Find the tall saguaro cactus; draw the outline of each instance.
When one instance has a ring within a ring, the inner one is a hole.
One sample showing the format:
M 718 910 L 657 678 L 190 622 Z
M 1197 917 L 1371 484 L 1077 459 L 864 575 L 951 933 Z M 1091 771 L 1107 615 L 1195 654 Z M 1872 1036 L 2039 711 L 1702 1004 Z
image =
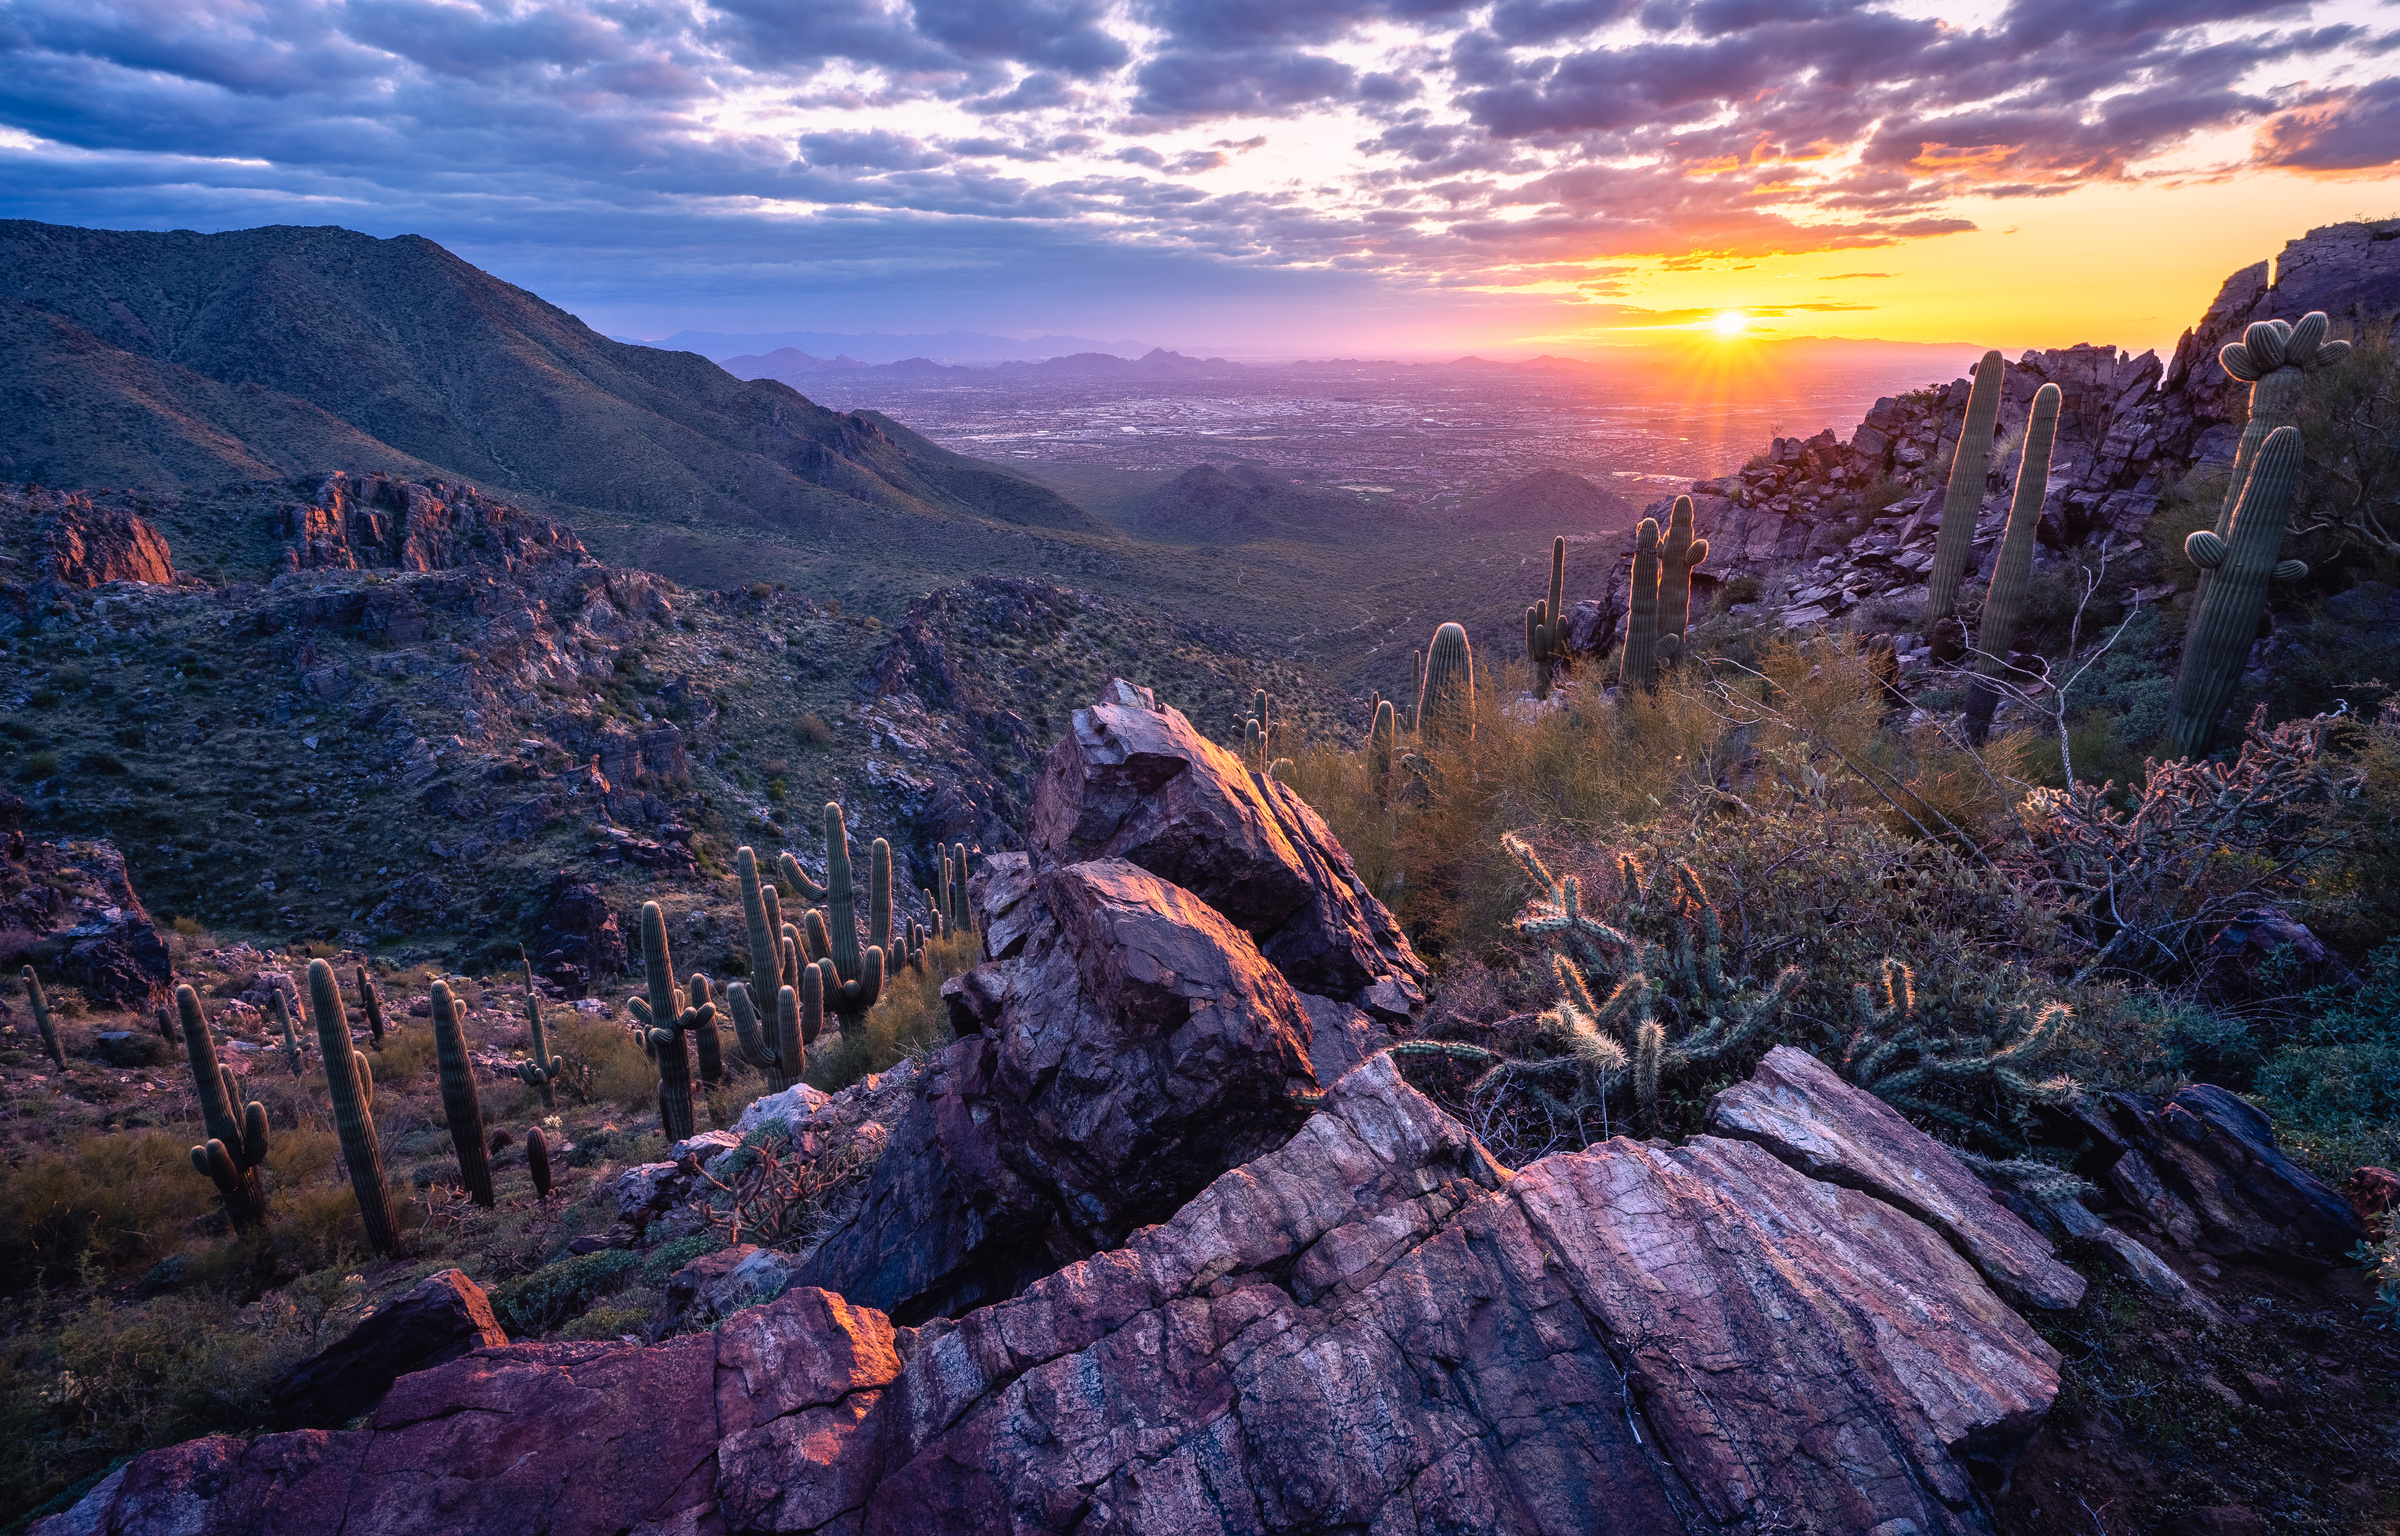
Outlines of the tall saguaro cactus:
M 1687 627 L 1691 572 L 1704 562 L 1709 552 L 1709 541 L 1694 536 L 1695 507 L 1690 495 L 1678 495 L 1673 504 L 1668 527 L 1660 546 L 1660 570 L 1657 600 L 1657 640 L 1660 656 L 1671 661 L 1679 657 Z
M 1655 692 L 1657 687 L 1657 650 L 1660 574 L 1660 529 L 1655 519 L 1643 518 L 1637 527 L 1635 550 L 1631 566 L 1626 632 L 1620 666 L 1620 685 Z
M 1472 739 L 1475 702 L 1471 645 L 1464 627 L 1454 622 L 1439 626 L 1426 652 L 1423 683 L 1416 711 L 1416 728 L 1420 737 L 1432 742 L 1454 734 Z
M 464 1184 L 475 1203 L 488 1208 L 494 1204 L 487 1143 L 481 1105 L 455 999 L 446 981 L 435 981 L 431 996 L 432 1023 L 444 1110 Z
M 1978 747 L 1986 741 L 1999 696 L 1993 680 L 2007 666 L 2027 588 L 2035 536 L 2046 491 L 2050 460 L 2063 395 L 2056 384 L 2044 384 L 2033 400 L 2006 531 L 1995 556 L 1991 582 L 1978 629 L 1976 674 L 1970 685 L 1966 715 L 1968 736 Z
M 2285 425 L 2267 436 L 2256 455 L 2225 537 L 2203 529 L 2189 536 L 2185 549 L 2195 565 L 2215 578 L 2197 599 L 2169 707 L 2165 741 L 2172 757 L 2196 757 L 2204 753 L 2239 682 L 2272 581 L 2296 581 L 2308 573 L 2304 561 L 2278 559 L 2304 455 L 2299 430 Z
M 1929 629 L 1937 621 L 1953 617 L 1972 544 L 1988 471 L 2005 370 L 2001 352 L 1992 349 L 1976 366 L 1961 434 L 1954 452 L 1929 578 L 1925 621 Z
M 339 1136 L 369 1245 L 387 1258 L 399 1252 L 399 1241 L 372 1116 L 373 1079 L 367 1058 L 353 1048 L 337 975 L 327 960 L 312 960 L 309 967 L 310 1001 Z M 481 1203 L 490 1206 L 488 1171 Z
M 62 1072 L 66 1070 L 66 1064 L 50 1006 L 37 974 L 30 964 L 21 967 L 20 976 L 33 1012 L 44 1051 L 51 1059 L 55 1067 Z
M 713 1020 L 713 1005 L 684 1006 L 675 982 L 663 911 L 655 901 L 645 903 L 640 914 L 648 999 L 636 998 L 629 1004 L 657 1061 L 660 1074 L 659 1103 L 662 1128 L 670 1141 L 683 1141 L 693 1134 L 690 1067 L 683 1036 L 703 1021 L 703 1011 Z
M 1565 622 L 1563 613 L 1565 541 L 1563 536 L 1554 538 L 1549 585 L 1545 600 L 1528 609 L 1526 617 L 1526 647 L 1537 697 L 1547 699 L 1553 679 L 1553 670 L 1565 661 Z
M 1393 770 L 1397 747 L 1397 718 L 1392 700 L 1381 700 L 1377 704 L 1368 742 L 1370 766 L 1378 802 L 1389 803 Z
M 2230 538 L 2232 523 L 2265 442 L 2277 429 L 2296 427 L 2308 373 L 2335 364 L 2350 354 L 2350 342 L 2326 339 L 2330 323 L 2324 311 L 2312 311 L 2296 323 L 2280 320 L 2255 322 L 2246 328 L 2243 340 L 2221 347 L 2218 360 L 2232 378 L 2251 384 L 2248 419 L 2238 445 L 2231 477 L 2212 530 L 2220 542 Z M 2194 624 L 2218 573 L 2204 565 L 2198 575 Z
M 952 845 L 952 926 L 954 931 L 963 931 L 971 935 L 978 932 L 979 928 L 969 884 L 968 847 L 962 842 Z
M 264 1220 L 267 1208 L 264 1190 L 258 1171 L 268 1147 L 268 1117 L 263 1103 L 251 1102 L 237 1114 L 238 1084 L 230 1070 L 220 1065 L 197 993 L 187 984 L 176 986 L 175 1001 L 208 1141 L 189 1152 L 195 1169 L 215 1182 L 237 1231 Z
M 523 1082 L 537 1090 L 545 1109 L 556 1110 L 556 1083 L 564 1071 L 563 1059 L 548 1052 L 540 1000 L 529 961 L 521 947 L 520 954 L 524 969 L 526 1014 L 531 1041 L 531 1060 L 518 1066 L 518 1075 Z
M 281 1032 L 285 1057 L 290 1071 L 296 1077 L 303 1073 L 303 1058 L 298 1036 L 287 998 L 281 985 L 270 987 L 269 998 L 270 1010 Z M 282 973 L 275 973 L 272 979 L 282 980 Z

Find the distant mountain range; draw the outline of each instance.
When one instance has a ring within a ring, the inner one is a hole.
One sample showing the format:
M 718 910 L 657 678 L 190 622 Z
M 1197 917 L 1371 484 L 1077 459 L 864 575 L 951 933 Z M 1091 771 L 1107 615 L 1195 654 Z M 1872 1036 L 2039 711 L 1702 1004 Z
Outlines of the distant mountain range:
M 0 220 L 0 341 L 10 364 L 0 376 L 0 476 L 64 486 L 168 487 L 276 478 L 340 468 L 463 481 L 651 522 L 708 518 L 805 534 L 852 529 L 868 514 L 1102 532 L 1090 515 L 1017 472 L 950 453 L 879 415 L 832 413 L 778 382 L 742 382 L 695 354 L 618 343 L 418 236 L 381 240 L 338 228 L 275 227 L 217 234 L 113 232 Z
M 616 340 L 667 350 L 693 351 L 722 363 L 730 359 L 787 350 L 868 364 L 924 359 L 953 364 L 993 364 L 1015 361 L 1035 361 L 1081 353 L 1137 357 L 1155 349 L 1148 343 L 1129 341 L 1104 342 L 1078 336 L 1048 335 L 1022 340 L 962 330 L 933 334 L 783 332 L 756 334 L 733 334 L 685 330 L 653 342 L 622 336 Z
M 777 379 L 797 386 L 834 376 L 853 378 L 869 376 L 901 382 L 950 376 L 1022 378 L 1078 377 L 1146 377 L 1218 373 L 1242 368 L 1222 358 L 1195 359 L 1164 349 L 1154 349 L 1133 360 L 1105 352 L 1079 352 L 1038 361 L 971 366 L 915 357 L 892 363 L 872 364 L 846 355 L 824 358 L 791 347 L 765 354 L 724 358 L 720 365 L 740 379 Z

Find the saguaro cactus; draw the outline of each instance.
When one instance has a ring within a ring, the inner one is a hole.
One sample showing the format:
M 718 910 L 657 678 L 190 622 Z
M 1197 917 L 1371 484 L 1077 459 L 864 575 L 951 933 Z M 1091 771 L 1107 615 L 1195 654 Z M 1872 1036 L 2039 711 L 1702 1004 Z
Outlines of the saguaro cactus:
M 379 1053 L 382 1049 L 385 1032 L 385 1026 L 380 997 L 367 966 L 362 963 L 356 970 L 356 978 L 363 1011 L 368 1023 L 372 1045 Z
M 303 1073 L 302 1051 L 286 996 L 281 986 L 271 986 L 269 994 L 270 1010 L 281 1032 L 285 1057 L 290 1071 L 296 1077 Z
M 520 953 L 525 975 L 525 1006 L 531 1042 L 531 1060 L 518 1066 L 517 1071 L 521 1080 L 537 1090 L 545 1109 L 556 1110 L 555 1085 L 564 1070 L 563 1058 L 549 1054 L 547 1045 L 539 996 L 529 962 L 521 947 Z
M 834 968 L 826 980 L 827 1001 L 847 1028 L 861 1021 L 880 999 L 885 975 L 886 949 L 870 944 L 862 953 L 857 926 L 855 898 L 845 822 L 839 803 L 828 803 L 825 815 L 829 896 L 824 919 L 829 941 L 819 959 Z M 885 887 L 888 907 L 888 862 Z M 812 951 L 815 928 L 811 925 Z
M 1660 573 L 1660 529 L 1655 519 L 1645 518 L 1637 526 L 1635 550 L 1631 566 L 1626 633 L 1620 665 L 1620 685 L 1655 692 L 1657 685 L 1657 638 Z
M 1392 700 L 1381 700 L 1377 705 L 1368 743 L 1370 766 L 1379 803 L 1389 803 L 1393 769 L 1397 745 L 1397 725 L 1396 714 Z
M 2304 454 L 2299 430 L 2286 425 L 2269 434 L 2259 449 L 2225 538 L 2204 529 L 2186 539 L 2187 555 L 2215 580 L 2199 595 L 2170 701 L 2166 733 L 2167 749 L 2173 757 L 2195 757 L 2207 751 L 2218 722 L 2239 683 L 2271 581 L 2293 581 L 2307 575 L 2306 563 L 2278 558 Z
M 1554 538 L 1549 586 L 1545 600 L 1528 609 L 1526 619 L 1526 647 L 1537 697 L 1547 699 L 1553 679 L 1553 669 L 1565 661 L 1563 598 L 1565 553 L 1564 536 Z
M 1271 697 L 1263 688 L 1255 691 L 1244 725 L 1245 760 L 1252 771 L 1263 773 L 1272 759 L 1272 738 L 1276 726 Z
M 1416 712 L 1416 728 L 1421 738 L 1437 741 L 1453 734 L 1472 739 L 1475 703 L 1471 645 L 1464 627 L 1454 622 L 1439 626 L 1427 650 L 1423 681 Z
M 2350 342 L 2326 339 L 2330 321 L 2324 312 L 2315 310 L 2296 323 L 2279 320 L 2255 322 L 2246 329 L 2243 340 L 2220 348 L 2219 361 L 2231 377 L 2251 384 L 2248 421 L 2238 445 L 2232 476 L 2213 531 L 2217 540 L 2226 540 L 2258 455 L 2272 432 L 2296 425 L 2307 373 L 2336 363 L 2350 354 Z M 2199 583 L 2204 594 L 2215 574 L 2204 567 Z
M 962 931 L 972 935 L 978 932 L 979 928 L 969 884 L 969 858 L 967 846 L 963 842 L 952 845 L 952 926 L 954 931 Z
M 2024 602 L 2036 532 L 2046 491 L 2050 459 L 2062 397 L 2057 384 L 2045 384 L 2036 394 L 2030 410 L 2023 452 L 2006 530 L 1994 561 L 1991 583 L 1978 628 L 1976 675 L 1970 686 L 1966 714 L 1966 732 L 1977 746 L 1986 742 L 1999 694 L 1993 680 L 2005 667 Z
M 695 973 L 689 978 L 686 989 L 690 1004 L 686 1011 L 693 1018 L 688 1027 L 693 1035 L 704 1090 L 713 1089 L 722 1082 L 724 1074 L 720 1034 L 715 1023 L 717 1011 L 713 998 L 711 981 L 705 974 Z
M 1929 571 L 1926 625 L 1954 616 L 1958 592 L 1971 551 L 1988 470 L 2005 369 L 2001 353 L 1989 350 L 1975 369 L 1966 412 L 1946 489 L 1933 562 Z
M 458 1016 L 456 1001 L 446 981 L 435 981 L 431 997 L 432 1022 L 444 1110 L 464 1184 L 475 1203 L 488 1208 L 494 1204 L 488 1148 L 480 1100 L 475 1085 L 472 1063 Z
M 744 915 L 749 949 L 750 978 L 754 987 L 777 973 L 780 963 L 779 925 L 769 911 L 768 895 L 774 887 L 760 878 L 754 849 L 745 845 L 737 848 L 735 856 L 737 882 Z
M 1687 626 L 1691 573 L 1707 559 L 1709 541 L 1694 536 L 1694 505 L 1689 495 L 1679 495 L 1673 503 L 1668 527 L 1660 548 L 1660 569 L 1657 598 L 1658 650 L 1663 659 L 1672 661 L 1680 655 Z
M 629 1003 L 660 1071 L 659 1105 L 662 1128 L 671 1141 L 687 1140 L 693 1132 L 689 1059 L 684 1047 L 684 1035 L 701 1022 L 702 1007 L 684 1007 L 675 982 L 663 913 L 655 901 L 645 903 L 640 914 L 648 999 L 636 998 Z M 706 1010 L 713 1021 L 713 1005 Z
M 31 964 L 21 967 L 20 976 L 35 1017 L 38 1032 L 45 1052 L 59 1071 L 66 1071 L 66 1064 L 50 1007 L 37 974 Z
M 800 1035 L 800 1007 L 794 987 L 779 986 L 773 1019 L 760 1018 L 750 985 L 735 983 L 728 985 L 726 996 L 739 1054 L 766 1075 L 769 1093 L 781 1093 L 796 1084 L 805 1069 L 805 1047 Z M 821 975 L 818 990 L 821 1011 Z M 809 975 L 819 976 L 812 966 Z
M 336 974 L 329 963 L 319 958 L 309 964 L 310 1001 L 339 1136 L 369 1245 L 387 1257 L 399 1253 L 399 1242 L 371 1111 L 374 1084 L 367 1058 L 353 1047 Z M 491 1205 L 487 1170 L 481 1204 Z M 437 1018 L 444 988 L 437 984 Z
M 251 1102 L 237 1114 L 240 1102 L 236 1078 L 219 1061 L 197 994 L 190 985 L 177 985 L 175 1001 L 208 1141 L 190 1150 L 194 1167 L 216 1184 L 235 1228 L 244 1229 L 265 1219 L 266 1197 L 258 1172 L 268 1147 L 268 1121 L 264 1104 Z
M 528 1130 L 526 1141 L 529 1168 L 537 1200 L 546 1200 L 552 1192 L 553 1178 L 547 1140 L 541 1128 L 537 1126 Z

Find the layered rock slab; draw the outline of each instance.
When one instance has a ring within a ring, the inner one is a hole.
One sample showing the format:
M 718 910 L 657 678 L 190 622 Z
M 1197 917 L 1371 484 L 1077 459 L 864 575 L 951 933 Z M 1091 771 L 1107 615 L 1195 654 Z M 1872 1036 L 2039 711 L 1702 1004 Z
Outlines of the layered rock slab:
M 2057 1311 L 2077 1305 L 2086 1287 L 2082 1277 L 2057 1260 L 2049 1243 L 2004 1205 L 1954 1155 L 1870 1093 L 1851 1085 L 1815 1058 L 1791 1046 L 1772 1048 L 1751 1078 L 1718 1093 L 1707 1108 L 1705 1124 L 1718 1134 L 1755 1142 L 1808 1176 L 1867 1193 L 1935 1228 L 2012 1303 Z
M 363 1529 L 385 1536 L 458 1529 L 891 1533 L 1354 1530 L 1367 1532 L 1982 1531 L 1974 1467 L 2005 1462 L 2056 1394 L 2055 1358 L 1940 1235 L 1880 1199 L 1802 1176 L 1754 1144 L 1703 1137 L 1680 1149 L 1618 1140 L 1508 1174 L 1381 1058 L 1346 1076 L 1289 1142 L 1223 1175 L 1167 1221 L 1036 1282 L 1015 1298 L 911 1331 L 820 1289 L 799 1290 L 672 1344 L 510 1346 L 403 1379 L 365 1431 L 196 1442 L 140 1458 L 43 1533 Z

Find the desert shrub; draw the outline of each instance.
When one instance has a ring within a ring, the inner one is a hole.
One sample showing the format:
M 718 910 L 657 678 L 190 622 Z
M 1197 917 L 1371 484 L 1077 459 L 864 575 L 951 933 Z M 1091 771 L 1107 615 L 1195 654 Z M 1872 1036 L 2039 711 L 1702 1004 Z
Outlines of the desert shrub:
M 2344 554 L 2363 554 L 2387 562 L 2400 555 L 2400 354 L 2395 353 L 2389 328 L 2370 327 L 2365 335 L 2353 335 L 2350 355 L 2335 366 L 2310 371 L 2297 414 L 2306 449 L 2305 469 L 2292 514 L 2292 532 L 2314 560 Z
M 2328 988 L 2312 996 L 2316 1017 L 2285 1040 L 2257 1071 L 2257 1098 L 2274 1118 L 2285 1151 L 2335 1182 L 2356 1166 L 2400 1166 L 2400 939 L 2385 943 L 2373 956 L 2367 984 L 2353 993 Z
M 642 1336 L 656 1308 L 658 1298 L 654 1293 L 630 1292 L 608 1305 L 595 1307 L 559 1327 L 557 1337 L 569 1340 L 610 1340 Z
M 495 1316 L 511 1337 L 539 1337 L 588 1309 L 594 1302 L 623 1288 L 640 1267 L 640 1256 L 624 1250 L 607 1250 L 569 1257 L 504 1283 L 490 1294 Z
M 614 1103 L 630 1111 L 641 1111 L 655 1103 L 656 1072 L 628 1023 L 562 1011 L 547 1025 L 555 1051 L 567 1063 L 564 1084 L 569 1092 L 587 1103 Z
M 430 1023 L 411 1020 L 403 1013 L 395 1017 L 394 1010 L 386 1006 L 386 1035 L 381 1052 L 369 1051 L 370 1066 L 377 1084 L 397 1085 L 415 1083 L 425 1079 L 435 1060 L 436 1050 Z
M 643 1258 L 640 1267 L 640 1279 L 644 1285 L 654 1288 L 660 1287 L 678 1271 L 698 1259 L 725 1246 L 723 1239 L 713 1232 L 702 1232 L 675 1239 L 661 1245 Z
M 828 1092 L 838 1091 L 871 1073 L 883 1071 L 910 1055 L 941 1048 L 952 1041 L 946 1006 L 939 997 L 941 983 L 981 959 L 979 939 L 963 933 L 929 943 L 922 969 L 905 966 L 887 973 L 883 998 L 856 1030 L 846 1029 L 822 1038 L 810 1051 L 805 1081 Z
M 89 1134 L 64 1148 L 34 1152 L 0 1181 L 0 1290 L 14 1291 L 37 1283 L 52 1286 L 74 1283 L 87 1269 L 101 1276 L 125 1265 L 150 1263 L 182 1246 L 193 1226 L 209 1217 L 218 1204 L 213 1186 L 191 1168 L 187 1136 L 152 1131 Z

